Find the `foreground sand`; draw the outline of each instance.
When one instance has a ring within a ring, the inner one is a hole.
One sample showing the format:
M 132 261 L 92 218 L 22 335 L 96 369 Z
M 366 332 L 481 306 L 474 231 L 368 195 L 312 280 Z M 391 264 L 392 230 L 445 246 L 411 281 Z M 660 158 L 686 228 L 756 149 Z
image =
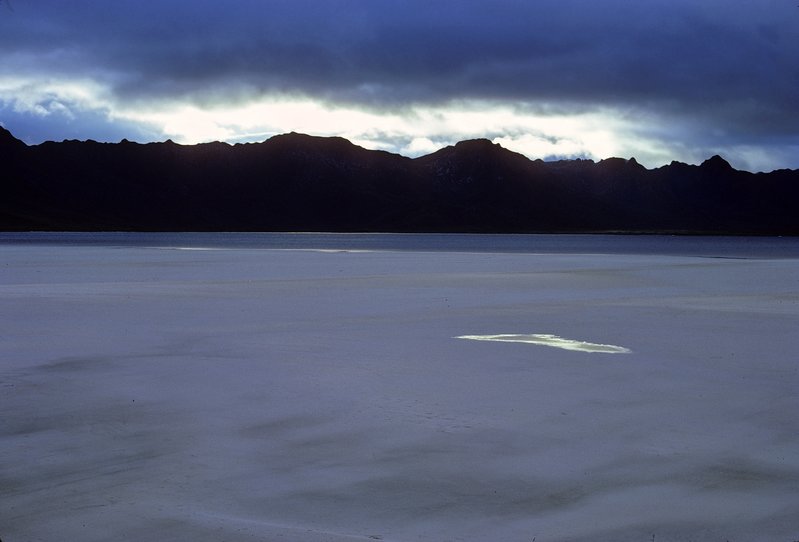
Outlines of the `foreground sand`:
M 30 541 L 478 540 L 531 541 L 795 541 L 799 535 L 799 259 L 737 259 L 642 255 L 568 255 L 248 250 L 168 250 L 153 248 L 3 246 L 0 270 L 0 537 L 5 542 Z M 619 353 L 562 349 L 545 344 L 456 339 L 476 335 L 554 335 L 579 342 L 620 347 Z

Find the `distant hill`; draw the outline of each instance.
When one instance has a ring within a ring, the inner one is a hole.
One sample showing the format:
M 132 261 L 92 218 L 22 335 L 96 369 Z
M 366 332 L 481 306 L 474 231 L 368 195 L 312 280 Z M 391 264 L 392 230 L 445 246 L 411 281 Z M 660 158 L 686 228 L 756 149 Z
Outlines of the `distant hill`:
M 141 144 L 67 141 L 28 146 L 0 127 L 0 230 L 158 231 L 593 232 L 635 232 L 782 235 L 799 235 L 799 169 L 757 174 L 736 170 L 718 155 L 697 166 L 676 162 L 650 171 L 631 159 L 534 161 L 485 140 L 465 141 L 416 159 L 361 148 L 344 139 L 315 137 L 293 133 L 274 137 L 260 143 L 179 145 L 172 142 Z

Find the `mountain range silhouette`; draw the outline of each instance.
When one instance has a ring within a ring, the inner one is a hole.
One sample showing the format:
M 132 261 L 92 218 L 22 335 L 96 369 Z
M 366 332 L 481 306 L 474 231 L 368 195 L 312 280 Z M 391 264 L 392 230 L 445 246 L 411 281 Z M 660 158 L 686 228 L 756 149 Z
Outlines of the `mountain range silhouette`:
M 294 133 L 276 136 L 260 143 L 179 145 L 171 141 L 151 143 L 76 141 L 50 142 L 28 146 L 0 127 L 0 159 L 2 163 L 0 231 L 291 231 L 414 232 L 596 232 L 779 235 L 799 235 L 799 170 L 778 170 L 766 174 L 736 170 L 717 155 L 697 166 L 676 162 L 651 170 L 631 159 L 541 161 L 530 159 L 485 140 L 464 141 L 415 159 L 381 151 L 367 150 L 339 137 L 318 137 Z

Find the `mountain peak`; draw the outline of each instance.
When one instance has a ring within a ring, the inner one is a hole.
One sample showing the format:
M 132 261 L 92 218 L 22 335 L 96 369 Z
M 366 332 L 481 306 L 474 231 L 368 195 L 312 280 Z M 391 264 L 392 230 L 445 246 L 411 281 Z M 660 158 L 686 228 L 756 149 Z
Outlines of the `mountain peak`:
M 638 162 L 634 157 L 627 159 L 616 157 L 612 157 L 601 160 L 598 165 L 601 167 L 614 171 L 625 171 L 646 170 L 646 168 Z
M 2 126 L 0 126 L 0 146 L 10 146 L 10 145 L 18 147 L 25 146 L 25 143 L 13 136 L 13 134 Z
M 461 150 L 472 150 L 476 151 L 505 149 L 500 144 L 494 143 L 488 139 L 484 138 L 478 138 L 476 139 L 464 140 L 455 144 L 454 148 Z
M 730 171 L 734 169 L 725 159 L 718 155 L 715 155 L 710 158 L 706 160 L 702 163 L 700 167 L 720 171 Z
M 473 139 L 463 140 L 456 143 L 456 145 L 484 145 L 482 146 L 496 145 L 486 138 L 475 138 Z

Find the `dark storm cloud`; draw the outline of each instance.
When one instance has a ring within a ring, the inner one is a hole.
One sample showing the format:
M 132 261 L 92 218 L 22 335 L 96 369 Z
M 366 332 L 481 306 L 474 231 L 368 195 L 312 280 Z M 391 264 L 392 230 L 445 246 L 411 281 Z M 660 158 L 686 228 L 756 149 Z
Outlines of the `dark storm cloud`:
M 146 91 L 188 87 L 197 82 L 244 83 L 267 86 L 274 81 L 312 93 L 351 88 L 367 83 L 414 85 L 431 93 L 524 98 L 549 97 L 618 97 L 673 93 L 693 99 L 719 95 L 722 91 L 737 95 L 778 91 L 764 77 L 796 78 L 796 32 L 799 17 L 793 4 L 774 2 L 688 2 L 552 1 L 542 2 L 484 1 L 374 1 L 316 0 L 219 2 L 215 1 L 111 2 L 44 0 L 17 0 L 15 12 L 3 14 L 2 46 L 5 51 L 27 50 L 41 54 L 56 50 L 75 56 L 63 69 L 93 69 L 98 66 L 139 80 Z
M 119 98 L 131 101 L 175 97 L 211 102 L 244 99 L 263 93 L 285 92 L 376 108 L 399 107 L 412 103 L 440 103 L 455 99 L 509 100 L 560 104 L 564 107 L 599 106 L 644 110 L 715 126 L 718 137 L 760 138 L 787 137 L 796 141 L 799 122 L 799 11 L 794 2 L 767 0 L 732 2 L 715 0 L 589 1 L 565 0 L 526 1 L 412 0 L 242 0 L 227 3 L 212 0 L 147 2 L 115 1 L 14 0 L 14 10 L 0 14 L 0 45 L 6 53 L 0 69 L 84 76 L 104 81 Z

